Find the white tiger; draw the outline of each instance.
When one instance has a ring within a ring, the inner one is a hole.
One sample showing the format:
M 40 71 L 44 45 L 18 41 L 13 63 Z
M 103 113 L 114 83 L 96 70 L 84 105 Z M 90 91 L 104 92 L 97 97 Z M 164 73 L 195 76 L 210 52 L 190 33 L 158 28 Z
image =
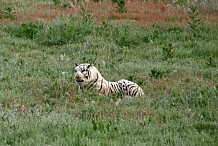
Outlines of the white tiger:
M 79 89 L 83 92 L 86 90 L 93 88 L 97 90 L 100 94 L 101 95 L 110 95 L 114 93 L 119 92 L 125 95 L 133 97 L 134 96 L 140 96 L 144 95 L 144 92 L 143 91 L 136 83 L 126 80 L 123 79 L 116 82 L 112 82 L 105 80 L 101 74 L 93 64 L 90 64 L 87 63 L 83 64 L 75 64 L 75 70 L 74 77 Z

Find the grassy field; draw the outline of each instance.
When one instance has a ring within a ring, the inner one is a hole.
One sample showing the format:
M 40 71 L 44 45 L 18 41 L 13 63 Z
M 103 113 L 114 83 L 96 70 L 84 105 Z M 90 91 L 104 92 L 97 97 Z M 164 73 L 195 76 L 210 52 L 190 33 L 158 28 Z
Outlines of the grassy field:
M 113 13 L 103 21 L 98 21 L 95 14 L 80 7 L 81 13 L 74 15 L 69 15 L 65 13 L 59 13 L 55 19 L 51 19 L 55 10 L 69 10 L 60 6 L 56 6 L 51 2 L 38 1 L 34 4 L 24 0 L 12 3 L 2 2 L 0 9 L 0 58 L 0 145 L 94 145 L 194 145 L 218 145 L 218 43 L 218 28 L 216 24 L 205 22 L 205 17 L 196 15 L 193 20 L 187 16 L 175 15 L 148 25 L 134 25 L 129 17 L 124 16 L 117 18 Z M 115 102 L 120 98 L 120 94 L 108 97 L 98 96 L 95 92 L 89 91 L 82 95 L 76 95 L 76 85 L 73 78 L 75 63 L 93 63 L 107 80 L 114 81 L 121 79 L 132 80 L 141 86 L 145 93 L 144 97 L 137 97 L 130 100 L 124 97 L 120 106 L 115 106 Z M 46 18 L 41 14 L 36 16 L 38 20 L 20 17 L 23 12 L 33 10 L 41 7 L 46 8 L 49 13 Z M 161 11 L 157 11 L 154 16 L 161 14 Z M 189 10 L 190 14 L 194 16 L 194 12 Z M 201 23 L 196 22 L 201 18 Z

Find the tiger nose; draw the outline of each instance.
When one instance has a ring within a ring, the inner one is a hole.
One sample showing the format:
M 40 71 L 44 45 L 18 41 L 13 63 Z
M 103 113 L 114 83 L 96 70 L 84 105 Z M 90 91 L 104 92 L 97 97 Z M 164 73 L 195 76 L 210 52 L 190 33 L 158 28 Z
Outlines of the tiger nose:
M 81 78 L 79 76 L 75 76 L 76 81 L 77 80 Z
M 76 72 L 75 74 L 75 78 L 78 79 L 82 76 L 82 73 L 80 72 Z

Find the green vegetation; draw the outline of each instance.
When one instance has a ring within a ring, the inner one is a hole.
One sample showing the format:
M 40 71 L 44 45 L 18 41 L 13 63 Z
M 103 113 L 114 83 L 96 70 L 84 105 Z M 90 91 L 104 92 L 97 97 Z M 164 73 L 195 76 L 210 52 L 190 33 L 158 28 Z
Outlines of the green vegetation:
M 5 5 L 7 6 L 1 5 L 0 8 L 0 19 L 5 19 L 3 18 L 8 19 L 14 19 L 17 17 L 12 13 L 14 13 L 13 10 L 14 9 L 12 5 Z
M 126 5 L 126 1 L 124 0 L 118 0 L 117 3 L 117 12 L 120 13 L 126 13 L 127 11 Z
M 118 13 L 126 13 L 127 12 L 126 1 L 127 0 L 112 0 L 112 3 L 117 5 L 116 8 Z
M 188 22 L 189 26 L 189 27 L 192 33 L 193 37 L 197 37 L 196 36 L 198 32 L 199 26 L 201 22 L 201 20 L 202 19 L 198 18 L 199 14 L 199 12 L 197 12 L 197 7 L 194 5 L 190 5 L 189 7 L 190 11 L 188 12 L 189 16 L 188 14 L 190 21 Z
M 218 65 L 218 28 L 201 25 L 195 33 L 195 45 L 190 39 L 190 31 L 186 27 L 174 26 L 163 26 L 159 24 L 143 27 L 111 24 L 105 20 L 100 24 L 95 23 L 91 14 L 83 7 L 80 19 L 73 16 L 63 16 L 53 22 L 24 22 L 13 24 L 1 24 L 0 35 L 0 139 L 1 145 L 130 145 L 218 145 Z M 73 79 L 75 63 L 94 63 L 106 79 L 114 81 L 124 78 L 131 80 L 139 84 L 145 92 L 145 96 L 129 99 L 124 97 L 119 106 L 114 106 L 120 94 L 109 97 L 98 96 L 95 92 L 90 91 L 82 95 L 76 94 L 76 86 Z
M 167 46 L 163 47 L 163 55 L 164 59 L 174 58 L 172 57 L 174 57 L 173 44 L 171 43 L 170 42 Z

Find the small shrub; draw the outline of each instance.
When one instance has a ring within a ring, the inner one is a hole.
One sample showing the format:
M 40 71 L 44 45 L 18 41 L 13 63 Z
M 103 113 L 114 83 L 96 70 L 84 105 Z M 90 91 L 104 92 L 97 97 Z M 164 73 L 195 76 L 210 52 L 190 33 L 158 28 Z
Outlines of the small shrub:
M 88 12 L 86 7 L 84 6 L 82 6 L 81 9 L 82 22 L 90 24 L 91 23 L 93 23 L 93 18 L 92 14 Z
M 125 0 L 118 0 L 117 5 L 117 9 L 118 13 L 126 13 L 127 11 L 126 4 Z
M 152 69 L 150 73 L 149 74 L 150 77 L 157 79 L 161 79 L 165 76 L 167 76 L 165 75 L 169 73 L 169 70 L 165 70 L 155 69 L 156 68 Z
M 201 20 L 199 17 L 198 19 L 199 13 L 197 10 L 197 7 L 194 5 L 190 5 L 189 7 L 190 11 L 188 12 L 189 20 L 190 18 L 189 22 L 187 22 L 191 31 L 193 37 L 196 37 L 198 30 L 198 28 L 201 22 Z
M 127 11 L 126 4 L 125 0 L 112 0 L 112 3 L 115 4 L 116 2 L 117 6 L 116 9 L 117 7 L 117 12 L 120 13 L 126 13 Z

